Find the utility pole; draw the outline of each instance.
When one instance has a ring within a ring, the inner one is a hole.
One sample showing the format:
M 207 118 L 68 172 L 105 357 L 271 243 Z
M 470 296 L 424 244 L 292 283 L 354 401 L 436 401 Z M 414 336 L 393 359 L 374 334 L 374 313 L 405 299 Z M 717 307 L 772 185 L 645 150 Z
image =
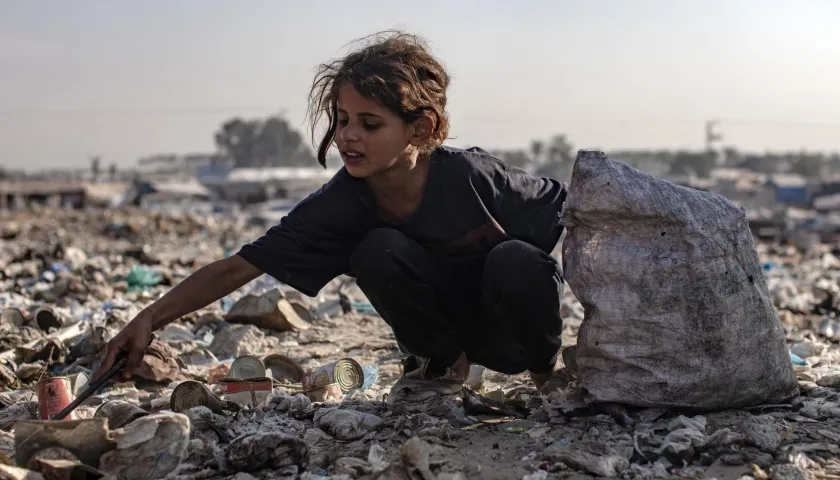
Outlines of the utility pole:
M 716 164 L 720 163 L 721 157 L 716 148 L 716 143 L 723 141 L 723 136 L 720 132 L 716 131 L 716 127 L 720 124 L 717 120 L 708 120 L 705 124 L 705 144 L 707 153 L 714 155 Z

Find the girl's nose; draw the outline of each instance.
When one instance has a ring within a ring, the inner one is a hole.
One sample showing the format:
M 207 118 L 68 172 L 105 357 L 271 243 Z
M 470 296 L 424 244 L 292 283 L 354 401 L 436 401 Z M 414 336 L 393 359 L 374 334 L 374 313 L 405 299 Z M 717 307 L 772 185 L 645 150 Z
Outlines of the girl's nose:
M 350 142 L 355 141 L 359 139 L 359 131 L 358 127 L 354 126 L 353 122 L 350 122 L 340 130 L 340 139 L 345 142 Z

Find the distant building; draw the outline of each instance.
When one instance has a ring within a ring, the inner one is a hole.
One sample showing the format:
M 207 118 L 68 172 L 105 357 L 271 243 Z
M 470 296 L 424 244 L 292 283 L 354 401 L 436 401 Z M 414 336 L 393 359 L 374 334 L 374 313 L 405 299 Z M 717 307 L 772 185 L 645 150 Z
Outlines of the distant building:
M 213 154 L 198 153 L 198 154 L 177 155 L 171 154 L 154 155 L 142 158 L 137 161 L 137 174 L 143 178 L 152 180 L 157 179 L 162 179 L 171 180 L 175 178 L 181 179 L 196 178 L 202 169 L 215 164 L 221 163 L 219 158 Z
M 820 177 L 819 183 L 814 196 L 825 196 L 829 195 L 840 194 L 840 175 L 825 175 Z
M 813 188 L 809 186 L 807 179 L 801 175 L 791 174 L 772 174 L 767 177 L 766 186 L 770 188 L 774 193 L 776 202 L 781 203 L 795 205 L 805 205 L 809 203 L 810 198 L 810 194 Z
M 183 202 L 210 201 L 213 196 L 210 191 L 194 179 L 184 180 L 172 180 L 168 181 L 139 179 L 126 191 L 124 201 L 138 206 L 169 205 Z
M 96 183 L 61 180 L 40 180 L 21 179 L 13 181 L 0 181 L 0 209 L 38 205 L 71 208 L 102 207 L 110 206 L 114 200 L 122 195 L 126 188 L 126 184 L 121 182 L 102 182 Z
M 769 207 L 777 202 L 775 192 L 766 186 L 766 179 L 764 175 L 749 170 L 737 168 L 716 168 L 711 171 L 709 180 L 711 184 L 709 191 L 723 196 L 748 210 L 752 210 Z
M 202 169 L 198 179 L 201 183 L 223 200 L 241 203 L 256 203 L 263 202 L 273 199 L 301 199 L 317 189 L 332 178 L 334 171 L 315 167 L 242 168 L 231 169 L 206 167 Z
M 831 193 L 833 194 L 821 195 L 814 197 L 813 202 L 813 209 L 820 213 L 825 213 L 840 212 L 840 193 Z

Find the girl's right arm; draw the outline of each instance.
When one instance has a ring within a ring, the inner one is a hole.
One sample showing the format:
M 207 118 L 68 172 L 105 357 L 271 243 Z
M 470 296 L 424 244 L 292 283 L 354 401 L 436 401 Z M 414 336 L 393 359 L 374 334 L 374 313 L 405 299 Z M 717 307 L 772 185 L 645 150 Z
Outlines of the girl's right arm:
M 234 255 L 228 258 L 211 263 L 201 268 L 192 274 L 138 314 L 133 320 L 108 343 L 105 358 L 93 376 L 95 380 L 112 366 L 119 352 L 124 351 L 128 353 L 128 360 L 123 371 L 123 378 L 128 379 L 136 368 L 140 367 L 145 349 L 151 343 L 152 333 L 179 318 L 215 302 L 263 274 L 263 272 L 238 255 Z

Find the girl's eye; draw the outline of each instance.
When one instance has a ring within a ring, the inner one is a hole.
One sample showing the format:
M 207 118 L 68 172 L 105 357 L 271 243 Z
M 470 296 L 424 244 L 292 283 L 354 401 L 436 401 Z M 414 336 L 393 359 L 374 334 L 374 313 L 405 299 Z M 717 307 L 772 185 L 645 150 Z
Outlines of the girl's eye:
M 380 124 L 363 123 L 363 128 L 366 130 L 372 131 L 378 129 L 380 126 Z
M 347 125 L 348 121 L 348 119 L 343 119 L 339 118 L 338 121 L 338 125 L 345 126 Z

